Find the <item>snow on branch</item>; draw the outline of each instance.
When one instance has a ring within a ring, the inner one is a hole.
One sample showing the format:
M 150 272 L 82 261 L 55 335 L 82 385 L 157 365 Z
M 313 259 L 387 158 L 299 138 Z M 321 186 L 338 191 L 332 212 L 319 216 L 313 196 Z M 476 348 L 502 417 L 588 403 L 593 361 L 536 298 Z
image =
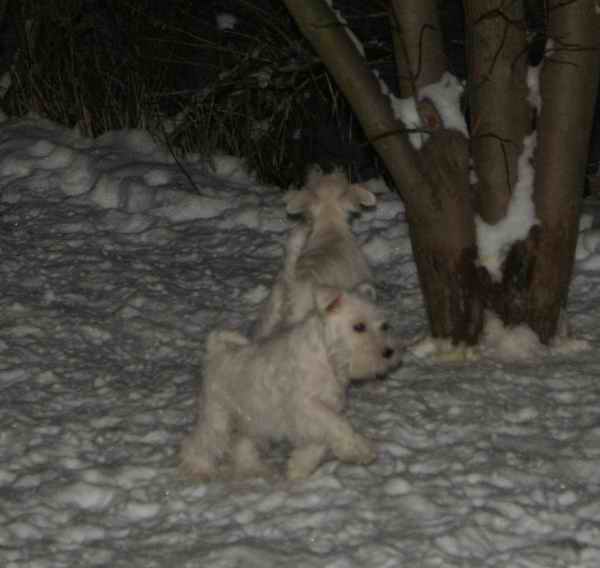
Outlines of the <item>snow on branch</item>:
M 325 0 L 331 10 L 335 15 L 337 19 L 342 25 L 349 37 L 356 47 L 359 53 L 365 58 L 365 52 L 364 47 L 362 43 L 354 33 L 349 26 L 347 21 L 344 17 L 341 12 L 333 7 L 333 0 Z
M 528 90 L 527 100 L 530 105 L 536 112 L 539 117 L 542 107 L 542 101 L 539 84 L 541 71 L 543 64 L 542 62 L 536 66 L 529 66 L 527 70 L 527 75 L 526 79 Z
M 536 112 L 538 116 L 541 114 L 542 106 L 542 100 L 540 88 L 540 80 L 541 72 L 543 68 L 545 59 L 554 53 L 554 41 L 550 38 L 546 41 L 544 57 L 537 66 L 529 66 L 527 70 L 527 75 L 526 79 L 528 90 L 527 100 L 530 105 Z
M 464 88 L 460 81 L 453 75 L 449 72 L 445 72 L 439 81 L 428 85 L 422 88 L 418 93 L 419 101 L 430 100 L 439 114 L 443 124 L 446 129 L 457 130 L 462 133 L 465 137 L 469 137 L 466 122 L 460 107 L 460 101 Z
M 403 99 L 396 97 L 390 90 L 385 82 L 380 76 L 377 70 L 374 70 L 374 76 L 378 79 L 381 91 L 389 100 L 395 117 L 401 120 L 404 126 L 410 131 L 409 136 L 409 140 L 412 146 L 416 149 L 420 149 L 422 145 L 426 142 L 428 136 L 424 131 L 422 121 L 417 108 L 416 102 L 414 97 L 403 98 Z
M 427 127 L 424 123 L 418 109 L 419 102 L 430 101 L 439 115 L 444 128 L 457 130 L 469 138 L 466 122 L 460 107 L 460 101 L 464 88 L 459 80 L 449 72 L 445 72 L 439 80 L 420 89 L 417 97 L 399 98 L 394 95 L 380 77 L 376 74 L 380 84 L 382 92 L 389 98 L 395 117 L 399 119 L 406 128 L 410 130 L 409 139 L 414 148 L 419 150 L 428 139 Z

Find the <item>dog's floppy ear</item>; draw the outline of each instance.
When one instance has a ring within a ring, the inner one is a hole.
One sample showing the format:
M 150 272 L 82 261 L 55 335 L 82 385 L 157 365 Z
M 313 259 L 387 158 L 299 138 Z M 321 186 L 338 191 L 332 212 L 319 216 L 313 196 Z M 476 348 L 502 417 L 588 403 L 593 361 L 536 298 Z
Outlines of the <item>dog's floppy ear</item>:
M 349 186 L 348 193 L 353 206 L 357 209 L 361 206 L 366 207 L 374 207 L 376 204 L 376 199 L 375 195 L 362 184 L 353 184 Z
M 340 306 L 343 299 L 343 292 L 341 289 L 329 286 L 317 286 L 314 292 L 317 309 L 324 314 L 333 312 Z
M 367 282 L 363 282 L 354 287 L 354 291 L 358 294 L 371 301 L 376 301 L 377 297 L 377 293 L 375 288 L 372 283 Z

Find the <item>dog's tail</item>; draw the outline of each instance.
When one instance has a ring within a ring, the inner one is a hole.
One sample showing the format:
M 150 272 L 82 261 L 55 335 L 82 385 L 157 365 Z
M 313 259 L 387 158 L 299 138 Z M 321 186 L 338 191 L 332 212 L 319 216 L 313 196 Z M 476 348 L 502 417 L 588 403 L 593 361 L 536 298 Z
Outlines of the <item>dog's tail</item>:
M 276 328 L 285 321 L 285 317 L 288 309 L 287 305 L 290 300 L 290 290 L 293 286 L 296 278 L 296 271 L 298 260 L 301 255 L 308 237 L 308 228 L 303 225 L 297 225 L 290 230 L 286 246 L 285 260 L 283 268 L 276 280 L 267 301 L 261 309 L 254 334 L 254 338 L 262 339 L 271 335 Z

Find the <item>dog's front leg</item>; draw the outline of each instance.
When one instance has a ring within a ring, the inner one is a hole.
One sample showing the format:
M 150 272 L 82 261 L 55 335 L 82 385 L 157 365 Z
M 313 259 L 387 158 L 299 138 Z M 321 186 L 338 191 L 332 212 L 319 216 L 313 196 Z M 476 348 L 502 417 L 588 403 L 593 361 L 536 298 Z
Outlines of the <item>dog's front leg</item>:
M 235 478 L 253 478 L 260 477 L 267 478 L 273 475 L 271 468 L 263 462 L 256 444 L 251 438 L 245 437 L 241 437 L 234 443 L 232 452 L 233 466 L 233 474 Z
M 317 439 L 324 441 L 338 459 L 343 462 L 365 464 L 372 463 L 376 458 L 376 451 L 368 440 L 354 431 L 348 420 L 338 414 L 328 406 L 317 400 L 311 409 L 310 418 L 312 425 L 311 429 Z

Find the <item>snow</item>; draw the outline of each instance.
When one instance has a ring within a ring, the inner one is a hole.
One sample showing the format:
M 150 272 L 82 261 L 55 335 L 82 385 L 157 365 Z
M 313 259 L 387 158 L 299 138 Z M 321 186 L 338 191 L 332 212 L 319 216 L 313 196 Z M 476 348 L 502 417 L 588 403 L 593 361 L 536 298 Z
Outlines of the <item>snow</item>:
M 392 93 L 388 93 L 394 115 L 397 118 L 402 122 L 405 128 L 409 130 L 408 138 L 410 143 L 415 149 L 419 150 L 428 139 L 430 135 L 424 131 L 424 125 L 418 110 L 416 101 L 414 97 L 400 98 L 395 97 Z
M 504 218 L 494 225 L 488 224 L 479 217 L 476 218 L 477 241 L 479 250 L 479 261 L 489 272 L 495 281 L 500 281 L 502 277 L 502 264 L 512 244 L 517 241 L 526 238 L 532 226 L 538 223 L 535 213 L 535 207 L 533 201 L 533 196 L 535 173 L 532 163 L 537 141 L 537 136 L 535 132 L 525 137 L 523 145 L 523 150 L 518 160 L 518 177 Z
M 554 41 L 550 38 L 546 40 L 544 57 L 537 66 L 528 66 L 527 71 L 526 80 L 528 91 L 527 100 L 538 116 L 541 114 L 543 101 L 540 86 L 540 81 L 545 59 L 550 58 L 554 52 Z
M 419 100 L 429 99 L 434 105 L 441 118 L 443 126 L 448 129 L 456 130 L 460 132 L 467 138 L 469 137 L 466 121 L 460 107 L 460 101 L 464 88 L 460 81 L 453 75 L 446 71 L 439 80 L 420 89 L 419 94 Z
M 176 467 L 176 448 L 194 420 L 194 395 L 200 381 L 205 337 L 217 325 L 248 331 L 278 269 L 288 227 L 281 189 L 259 185 L 234 157 L 185 161 L 195 188 L 163 150 L 141 131 L 118 132 L 94 141 L 34 117 L 4 122 L 0 131 L 0 282 L 0 565 L 10 568 L 79 566 L 142 567 L 374 567 L 597 567 L 600 562 L 600 385 L 599 381 L 600 253 L 596 209 L 586 209 L 569 306 L 570 323 L 580 344 L 542 349 L 527 329 L 507 330 L 493 321 L 480 351 L 443 359 L 407 351 L 404 365 L 384 380 L 351 387 L 348 412 L 355 428 L 377 442 L 379 459 L 368 467 L 325 462 L 309 481 L 293 483 L 282 480 L 198 483 L 179 477 Z M 379 207 L 366 213 L 353 226 L 371 261 L 392 324 L 408 346 L 427 331 L 403 207 L 380 179 L 369 183 L 378 190 Z M 285 447 L 273 448 L 274 463 L 283 461 Z
M 469 138 L 468 128 L 463 114 L 460 107 L 460 101 L 464 88 L 460 81 L 449 72 L 445 72 L 438 81 L 425 86 L 420 89 L 417 96 L 419 102 L 426 100 L 431 101 L 440 117 L 443 127 L 461 132 L 465 137 Z M 408 136 L 411 144 L 416 150 L 420 149 L 429 137 L 428 133 L 421 131 L 425 128 L 417 107 L 417 101 L 414 97 L 400 98 L 396 97 L 376 72 L 382 93 L 388 97 L 395 117 L 399 119 L 408 130 L 412 131 Z

